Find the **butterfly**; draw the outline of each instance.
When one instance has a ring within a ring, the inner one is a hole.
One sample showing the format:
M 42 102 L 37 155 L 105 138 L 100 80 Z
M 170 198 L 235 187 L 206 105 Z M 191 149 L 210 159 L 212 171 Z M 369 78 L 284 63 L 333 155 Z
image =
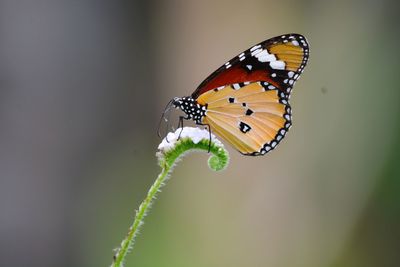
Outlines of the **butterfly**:
M 275 148 L 285 136 L 292 124 L 291 109 L 289 102 L 292 89 L 302 73 L 307 63 L 309 56 L 309 45 L 305 37 L 299 34 L 285 34 L 264 41 L 241 53 L 216 70 L 198 86 L 191 96 L 181 97 L 176 97 L 170 101 L 167 107 L 173 106 L 183 111 L 186 116 L 180 116 L 180 126 L 183 127 L 183 119 L 187 120 L 192 119 L 197 125 L 207 125 L 208 129 L 229 143 L 242 154 L 254 156 L 263 155 Z

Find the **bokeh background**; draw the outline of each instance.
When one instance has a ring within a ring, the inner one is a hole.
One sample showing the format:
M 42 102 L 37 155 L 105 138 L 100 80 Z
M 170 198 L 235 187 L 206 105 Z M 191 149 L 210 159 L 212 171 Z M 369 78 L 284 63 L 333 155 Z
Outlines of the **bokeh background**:
M 205 77 L 229 59 L 258 42 L 277 35 L 293 32 L 304 34 L 311 44 L 310 61 L 291 98 L 294 115 L 294 126 L 278 149 L 264 157 L 244 157 L 230 148 L 231 162 L 227 171 L 216 173 L 207 168 L 207 154 L 191 154 L 182 161 L 152 208 L 126 266 L 159 267 L 200 266 L 349 267 L 400 266 L 400 94 L 399 81 L 400 59 L 398 51 L 400 36 L 397 1 L 177 1 L 92 1 L 0 0 L 0 266 L 109 266 L 113 252 L 125 235 L 134 213 L 159 171 L 155 156 L 159 139 L 156 134 L 159 115 L 170 98 L 190 94 Z

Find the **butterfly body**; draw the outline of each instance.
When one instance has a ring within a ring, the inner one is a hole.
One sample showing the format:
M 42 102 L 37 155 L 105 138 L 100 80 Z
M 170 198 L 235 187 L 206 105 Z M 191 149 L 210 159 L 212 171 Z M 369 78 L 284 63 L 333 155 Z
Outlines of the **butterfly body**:
M 187 96 L 188 97 L 183 97 L 179 98 L 179 97 L 174 98 L 173 102 L 172 103 L 175 107 L 180 109 L 187 115 L 186 119 L 190 119 L 196 122 L 196 124 L 202 124 L 204 118 L 207 110 L 207 106 L 199 104 L 196 100 L 191 97 Z
M 294 34 L 288 34 L 269 39 L 252 47 L 226 63 L 204 80 L 191 96 L 173 99 L 172 104 L 183 111 L 186 115 L 185 119 L 191 119 L 200 125 L 208 125 L 209 129 L 227 141 L 244 155 L 263 155 L 276 147 L 284 137 L 291 126 L 291 108 L 289 104 L 289 100 L 292 88 L 302 72 L 308 60 L 309 50 L 307 41 L 302 35 Z

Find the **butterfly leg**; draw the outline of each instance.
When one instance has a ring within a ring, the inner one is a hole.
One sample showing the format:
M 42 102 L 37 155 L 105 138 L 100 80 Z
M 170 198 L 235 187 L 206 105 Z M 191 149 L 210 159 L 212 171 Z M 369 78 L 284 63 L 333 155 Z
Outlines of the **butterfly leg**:
M 190 119 L 189 116 L 179 116 L 179 119 L 178 128 L 181 128 L 181 131 L 180 132 L 177 140 L 179 140 L 182 132 L 183 130 L 183 120 L 187 120 Z
M 208 128 L 209 134 L 209 142 L 208 153 L 210 153 L 211 147 L 212 136 L 211 135 L 211 126 L 209 124 L 197 123 L 196 123 L 197 125 L 206 126 Z

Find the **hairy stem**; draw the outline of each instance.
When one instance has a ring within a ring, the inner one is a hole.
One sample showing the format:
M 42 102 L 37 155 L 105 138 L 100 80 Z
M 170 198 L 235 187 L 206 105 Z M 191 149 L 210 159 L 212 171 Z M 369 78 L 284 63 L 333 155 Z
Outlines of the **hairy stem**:
M 219 142 L 215 142 L 204 139 L 199 142 L 195 143 L 189 138 L 183 138 L 175 143 L 174 146 L 166 151 L 162 151 L 157 153 L 159 164 L 162 170 L 153 184 L 150 188 L 145 199 L 142 202 L 136 212 L 135 217 L 126 237 L 121 243 L 120 247 L 116 251 L 111 267 L 122 267 L 126 256 L 132 247 L 133 247 L 134 241 L 139 229 L 143 223 L 144 218 L 161 187 L 163 186 L 174 166 L 177 159 L 181 157 L 187 152 L 197 150 L 210 151 L 213 155 L 209 157 L 208 164 L 212 170 L 218 171 L 223 169 L 227 166 L 229 159 L 228 153 Z

